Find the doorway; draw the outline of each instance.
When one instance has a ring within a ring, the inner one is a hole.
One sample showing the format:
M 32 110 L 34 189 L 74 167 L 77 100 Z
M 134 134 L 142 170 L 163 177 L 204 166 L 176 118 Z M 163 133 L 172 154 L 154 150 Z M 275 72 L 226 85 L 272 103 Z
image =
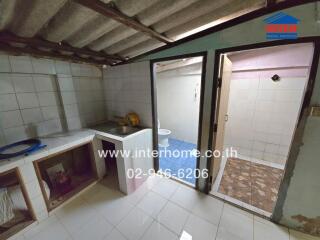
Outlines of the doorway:
M 155 170 L 163 174 L 195 188 L 197 180 L 198 158 L 199 135 L 201 128 L 201 117 L 203 96 L 204 68 L 206 54 L 200 53 L 171 58 L 161 59 L 155 60 L 151 63 L 153 76 L 152 82 L 153 94 L 153 130 L 154 150 L 158 150 L 158 155 L 155 159 Z
M 214 158 L 211 167 L 212 183 L 211 194 L 224 199 L 232 203 L 256 212 L 265 216 L 270 217 L 277 201 L 279 188 L 284 175 L 291 146 L 301 111 L 308 83 L 314 50 L 314 44 L 310 43 L 291 44 L 238 51 L 226 51 L 221 55 L 219 77 L 220 84 L 217 89 L 217 100 L 216 105 L 217 109 L 215 119 L 216 126 L 214 136 L 213 149 L 221 151 L 222 155 Z

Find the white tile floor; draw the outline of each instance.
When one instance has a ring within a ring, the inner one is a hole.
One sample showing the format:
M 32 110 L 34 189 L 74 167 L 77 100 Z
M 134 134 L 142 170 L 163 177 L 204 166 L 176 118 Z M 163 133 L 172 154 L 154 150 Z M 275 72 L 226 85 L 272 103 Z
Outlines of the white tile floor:
M 118 240 L 236 240 L 312 240 L 318 239 L 277 225 L 209 196 L 200 193 L 190 188 L 168 179 L 157 177 L 152 177 L 133 194 L 126 196 L 115 190 L 107 187 L 100 182 L 55 212 L 47 219 L 38 224 L 14 239 L 25 240 Z

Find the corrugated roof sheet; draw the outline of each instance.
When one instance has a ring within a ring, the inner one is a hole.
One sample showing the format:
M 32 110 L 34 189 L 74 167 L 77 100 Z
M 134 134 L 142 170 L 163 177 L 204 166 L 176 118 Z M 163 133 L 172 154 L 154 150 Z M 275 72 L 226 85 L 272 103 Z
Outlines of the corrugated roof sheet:
M 156 39 L 105 16 L 72 0 L 56 0 L 52 1 L 42 0 L 0 0 L 0 31 L 8 31 L 22 37 L 36 37 L 57 43 L 64 42 L 74 47 L 81 48 L 88 48 L 95 51 L 103 51 L 109 54 L 115 54 L 125 57 L 132 57 L 141 54 L 165 44 Z M 116 8 L 126 15 L 135 19 L 146 26 L 167 37 L 173 39 L 178 39 L 180 35 L 209 23 L 225 21 L 229 18 L 238 16 L 245 13 L 264 6 L 265 0 L 148 0 L 115 0 L 113 3 Z M 104 3 L 110 3 L 110 0 L 103 0 Z

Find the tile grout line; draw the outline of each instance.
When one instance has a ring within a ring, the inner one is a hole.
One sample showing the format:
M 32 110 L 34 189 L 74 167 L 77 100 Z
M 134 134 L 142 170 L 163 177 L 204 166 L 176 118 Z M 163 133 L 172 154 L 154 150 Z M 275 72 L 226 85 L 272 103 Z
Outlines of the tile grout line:
M 219 230 L 220 224 L 222 217 L 224 209 L 225 204 L 223 203 L 221 214 L 219 218 L 219 220 L 216 233 L 215 238 L 217 240 Z

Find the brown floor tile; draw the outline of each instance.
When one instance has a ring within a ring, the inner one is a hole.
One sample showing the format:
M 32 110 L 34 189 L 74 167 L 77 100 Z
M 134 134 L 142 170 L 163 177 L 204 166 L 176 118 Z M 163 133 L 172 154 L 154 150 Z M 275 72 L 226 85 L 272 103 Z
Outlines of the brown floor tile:
M 266 211 L 272 213 L 277 197 L 278 189 L 280 185 L 283 174 L 283 170 L 243 160 L 234 158 L 228 158 L 219 188 L 219 192 Z

